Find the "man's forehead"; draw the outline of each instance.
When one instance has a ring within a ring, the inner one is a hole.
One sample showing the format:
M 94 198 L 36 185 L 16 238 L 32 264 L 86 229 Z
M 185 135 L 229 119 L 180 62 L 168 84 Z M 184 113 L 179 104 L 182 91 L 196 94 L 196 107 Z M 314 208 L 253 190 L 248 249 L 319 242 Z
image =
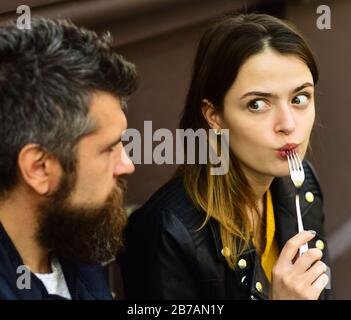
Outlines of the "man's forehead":
M 120 98 L 113 95 L 109 93 L 99 91 L 93 94 L 91 98 L 89 112 L 90 116 L 98 120 L 108 120 L 109 118 L 116 119 L 121 121 L 125 118 L 124 109 Z
M 107 138 L 120 136 L 127 127 L 127 120 L 124 112 L 122 109 L 121 102 L 119 98 L 112 95 L 113 94 L 102 92 L 97 92 L 92 95 L 91 99 L 89 112 L 89 116 L 91 120 L 94 124 L 95 128 L 93 135 L 98 136 L 103 136 Z
M 103 108 L 103 110 L 107 111 L 110 109 L 122 110 L 122 105 L 121 100 L 119 97 L 107 92 L 103 91 L 95 91 L 91 93 L 90 98 L 90 104 L 89 108 L 91 113 L 100 112 Z

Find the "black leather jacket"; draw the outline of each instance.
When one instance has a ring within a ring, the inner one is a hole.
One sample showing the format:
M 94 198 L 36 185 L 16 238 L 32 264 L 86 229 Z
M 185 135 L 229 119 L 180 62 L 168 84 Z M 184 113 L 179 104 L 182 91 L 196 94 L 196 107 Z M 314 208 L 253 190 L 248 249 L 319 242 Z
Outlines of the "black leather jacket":
M 221 252 L 222 248 L 217 221 L 212 220 L 200 231 L 194 232 L 204 222 L 205 214 L 196 209 L 193 203 L 186 193 L 181 179 L 174 179 L 157 191 L 142 208 L 131 215 L 126 232 L 126 248 L 124 253 L 118 258 L 124 280 L 125 299 L 269 299 L 269 285 L 259 261 L 259 257 L 252 245 L 238 260 L 244 259 L 246 263 L 240 263 L 242 268 L 238 267 L 233 270 L 229 268 Z M 315 230 L 318 235 L 309 243 L 309 247 L 324 247 L 322 260 L 329 265 L 328 248 L 323 226 L 324 222 L 323 199 L 319 183 L 312 167 L 308 162 L 304 161 L 305 181 L 300 190 L 300 200 L 303 223 L 306 230 Z M 287 241 L 297 233 L 297 224 L 295 204 L 295 189 L 289 177 L 274 179 L 270 188 L 272 196 L 274 209 L 278 244 L 280 249 L 284 246 Z M 323 290 L 320 299 L 326 299 L 330 294 L 330 290 Z

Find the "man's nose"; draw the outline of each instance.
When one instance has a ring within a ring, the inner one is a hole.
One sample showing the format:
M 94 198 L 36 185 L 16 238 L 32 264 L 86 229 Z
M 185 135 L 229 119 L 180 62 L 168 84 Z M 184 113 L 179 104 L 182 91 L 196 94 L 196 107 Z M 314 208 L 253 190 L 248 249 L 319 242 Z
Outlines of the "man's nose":
M 122 175 L 128 174 L 132 174 L 135 170 L 135 167 L 133 163 L 126 153 L 124 148 L 122 147 L 120 159 L 119 159 L 117 164 L 115 165 L 114 174 L 115 177 Z
M 278 132 L 286 134 L 290 134 L 292 132 L 296 129 L 296 122 L 295 120 L 293 111 L 289 105 L 282 105 L 284 106 L 279 106 L 277 109 L 275 125 L 275 131 Z

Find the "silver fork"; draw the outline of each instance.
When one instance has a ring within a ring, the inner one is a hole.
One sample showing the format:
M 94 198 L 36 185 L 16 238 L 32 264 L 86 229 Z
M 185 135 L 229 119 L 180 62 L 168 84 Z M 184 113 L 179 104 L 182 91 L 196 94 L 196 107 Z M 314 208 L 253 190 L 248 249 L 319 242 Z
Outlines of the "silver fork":
M 297 215 L 298 229 L 299 233 L 300 232 L 304 231 L 301 214 L 299 196 L 299 190 L 303 183 L 305 178 L 303 167 L 300 159 L 298 155 L 295 151 L 287 151 L 287 156 L 290 174 L 291 179 L 296 189 L 296 194 L 295 199 Z M 308 250 L 308 245 L 307 243 L 299 248 L 299 255 L 301 255 Z

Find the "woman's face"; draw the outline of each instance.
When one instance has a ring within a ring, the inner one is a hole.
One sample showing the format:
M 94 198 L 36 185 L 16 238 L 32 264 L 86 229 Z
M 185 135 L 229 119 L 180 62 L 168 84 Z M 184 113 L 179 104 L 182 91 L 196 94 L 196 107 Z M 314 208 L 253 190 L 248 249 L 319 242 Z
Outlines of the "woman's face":
M 279 176 L 285 176 L 289 174 L 287 161 L 278 150 L 285 145 L 293 143 L 297 145 L 296 149 L 301 159 L 304 157 L 308 144 L 315 117 L 313 77 L 307 65 L 295 55 L 281 54 L 271 49 L 265 49 L 263 52 L 250 57 L 241 67 L 235 81 L 224 98 L 224 109 L 222 118 L 222 128 L 230 129 L 230 147 L 232 151 L 240 161 L 244 171 L 255 175 L 272 177 Z

